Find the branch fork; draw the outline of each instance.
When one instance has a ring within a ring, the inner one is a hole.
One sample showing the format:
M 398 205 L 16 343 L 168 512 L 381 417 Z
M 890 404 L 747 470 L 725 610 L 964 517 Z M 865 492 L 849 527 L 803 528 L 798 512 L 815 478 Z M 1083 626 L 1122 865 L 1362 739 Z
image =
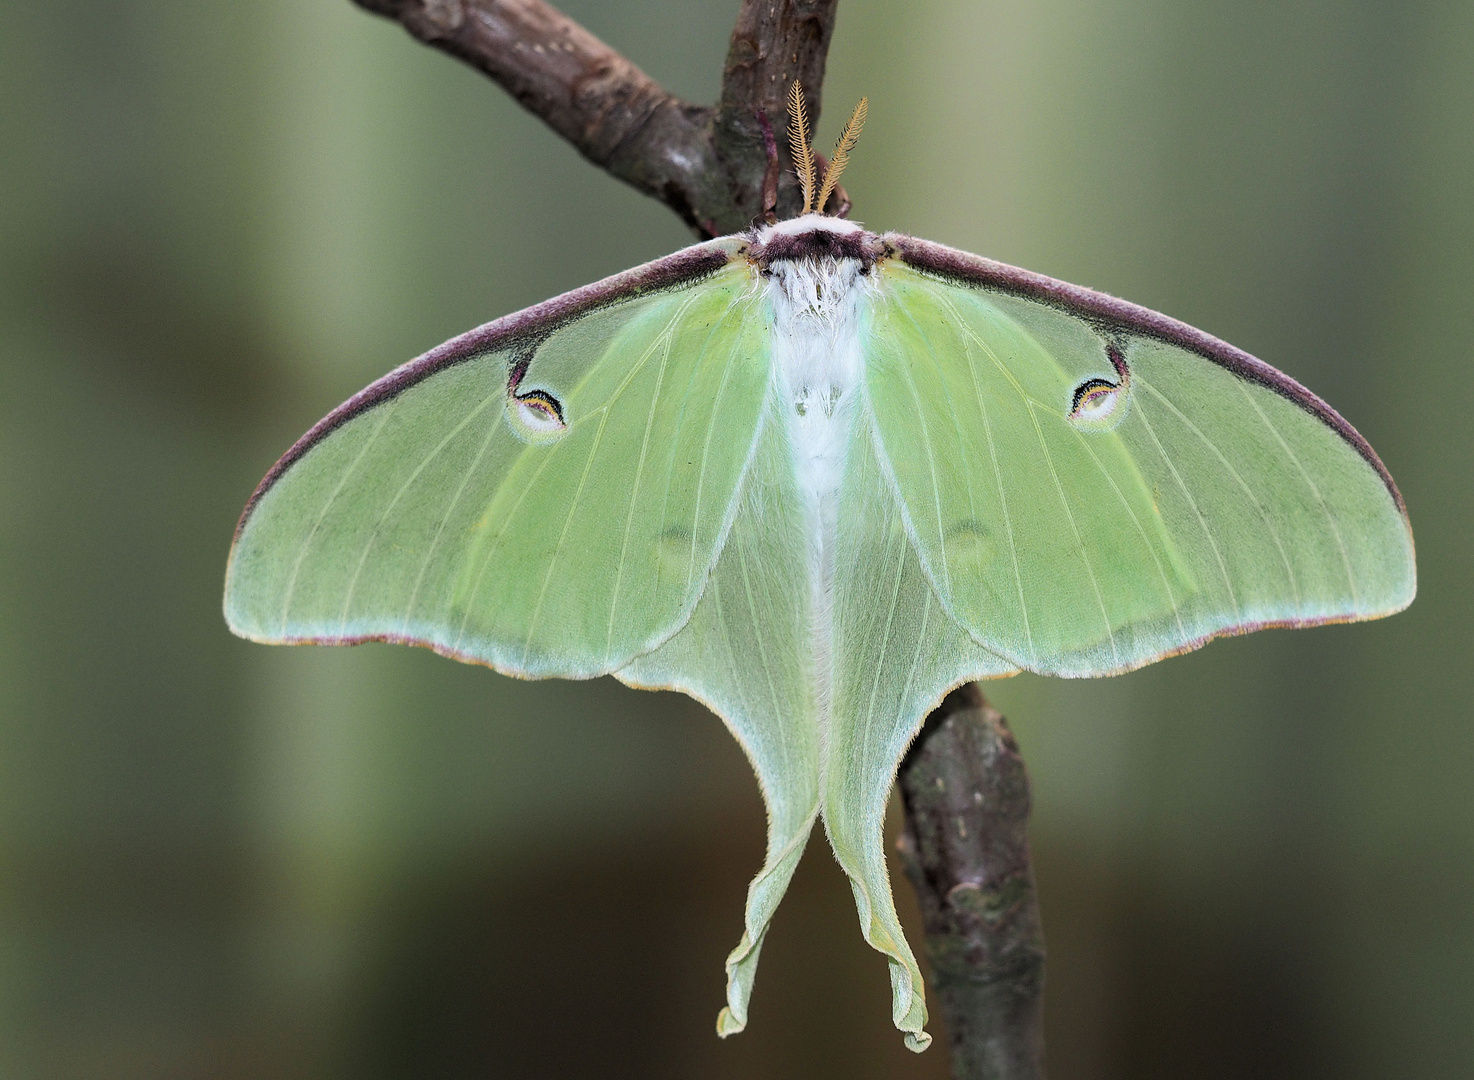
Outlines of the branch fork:
M 786 0 L 743 4 L 728 50 L 720 99 L 714 107 L 691 104 L 669 93 L 633 63 L 543 0 L 354 0 L 361 7 L 399 22 L 415 38 L 467 63 L 486 74 L 599 167 L 667 205 L 703 237 L 738 232 L 771 213 L 780 218 L 795 216 L 801 199 L 791 167 L 780 169 L 776 185 L 769 185 L 769 160 L 759 111 L 772 118 L 784 114 L 787 89 L 796 78 L 809 88 L 821 88 L 837 0 Z M 811 91 L 807 102 L 816 119 L 820 105 L 817 89 Z

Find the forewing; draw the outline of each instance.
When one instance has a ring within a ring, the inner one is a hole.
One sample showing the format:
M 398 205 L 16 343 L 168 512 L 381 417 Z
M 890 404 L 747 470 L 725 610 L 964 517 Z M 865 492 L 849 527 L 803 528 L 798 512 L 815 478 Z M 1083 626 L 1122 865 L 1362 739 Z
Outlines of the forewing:
M 886 262 L 866 338 L 867 387 L 881 442 L 917 551 L 945 607 L 979 643 L 1034 671 L 1073 676 L 1112 674 L 1200 645 L 1213 636 L 1258 628 L 1378 617 L 1406 607 L 1415 588 L 1411 534 L 1397 492 L 1369 446 L 1327 406 L 1284 375 L 1208 336 L 1132 305 L 907 238 L 898 238 L 903 258 Z
M 226 615 L 235 632 L 264 641 L 342 643 L 374 639 L 410 642 L 522 675 L 584 677 L 613 670 L 671 635 L 690 616 L 730 520 L 738 483 L 754 446 L 768 373 L 766 319 L 746 265 L 720 244 L 708 244 L 490 325 L 386 377 L 324 421 L 268 477 L 241 522 L 227 575 Z

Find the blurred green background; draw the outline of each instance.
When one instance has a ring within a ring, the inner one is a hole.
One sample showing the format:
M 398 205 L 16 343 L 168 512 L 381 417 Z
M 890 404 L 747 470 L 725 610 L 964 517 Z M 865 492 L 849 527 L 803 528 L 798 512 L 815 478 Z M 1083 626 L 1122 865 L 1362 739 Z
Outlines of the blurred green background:
M 405 648 L 271 650 L 231 638 L 218 611 L 225 555 L 236 515 L 262 472 L 319 415 L 384 371 L 463 329 L 688 243 L 676 217 L 593 169 L 486 80 L 341 0 L 11 0 L 0 8 L 0 1078 L 944 1077 L 945 1051 L 910 1056 L 889 1023 L 885 964 L 862 945 L 846 884 L 819 842 L 808 855 L 768 939 L 748 1032 L 722 1043 L 712 1032 L 747 880 L 761 862 L 763 809 L 740 752 L 717 721 L 684 699 L 599 683 L 521 683 Z M 1017 730 L 1035 781 L 1034 843 L 1049 947 L 1048 1040 L 1054 1078 L 1474 1076 L 1474 443 L 1469 376 L 1474 327 L 1474 7 L 1465 0 L 1041 0 L 1031 4 L 844 0 L 831 56 L 821 146 L 864 92 L 871 121 L 847 180 L 859 217 L 1122 295 L 1206 328 L 1281 367 L 1331 400 L 1377 447 L 1407 496 L 1418 541 L 1421 595 L 1410 611 L 1381 623 L 1251 635 L 1115 680 L 1063 684 L 1026 676 L 987 687 Z M 712 101 L 736 0 L 569 0 L 563 7 L 679 94 Z

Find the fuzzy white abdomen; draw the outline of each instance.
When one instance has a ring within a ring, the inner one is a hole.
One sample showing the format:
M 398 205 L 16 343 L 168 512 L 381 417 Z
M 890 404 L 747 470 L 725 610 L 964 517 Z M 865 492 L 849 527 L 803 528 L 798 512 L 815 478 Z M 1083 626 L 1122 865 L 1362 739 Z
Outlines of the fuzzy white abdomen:
M 859 335 L 860 311 L 867 288 L 858 259 L 805 259 L 772 263 L 766 285 L 774 316 L 773 342 L 775 374 L 791 441 L 800 488 L 815 511 L 834 498 L 838 488 L 854 420 L 861 379 L 861 361 Z
M 862 368 L 859 331 L 863 305 L 868 299 L 869 280 L 857 259 L 812 258 L 773 261 L 765 284 L 773 313 L 773 356 L 776 390 L 791 449 L 797 487 L 804 501 L 809 537 L 811 621 L 821 740 L 827 740 L 832 655 L 834 563 L 840 485 L 860 411 Z

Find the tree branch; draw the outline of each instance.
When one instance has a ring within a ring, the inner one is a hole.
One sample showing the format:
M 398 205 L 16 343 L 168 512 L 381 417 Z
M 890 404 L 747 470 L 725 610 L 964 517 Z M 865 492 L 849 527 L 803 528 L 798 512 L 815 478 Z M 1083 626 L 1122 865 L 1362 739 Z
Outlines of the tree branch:
M 399 22 L 412 36 L 465 62 L 489 76 L 599 167 L 668 205 L 702 236 L 730 233 L 747 227 L 764 212 L 764 179 L 769 167 L 758 111 L 775 118 L 785 116 L 783 101 L 791 79 L 802 79 L 815 118 L 837 0 L 746 0 L 741 8 L 725 64 L 721 100 L 716 107 L 696 106 L 671 95 L 629 60 L 542 0 L 354 0 L 361 7 Z M 778 216 L 790 216 L 798 210 L 791 170 L 781 172 L 777 197 Z
M 898 779 L 908 821 L 897 848 L 921 903 L 933 984 L 950 1037 L 953 1080 L 1043 1080 L 1042 1006 L 1044 947 L 1027 839 L 1030 796 L 1027 774 L 1017 746 L 1002 716 L 988 706 L 975 683 L 954 690 L 930 716 L 902 765 Z
M 762 212 L 763 170 L 755 169 L 764 138 L 759 112 L 770 118 L 785 118 L 788 87 L 795 78 L 801 82 L 811 125 L 816 128 L 820 116 L 822 88 L 838 0 L 745 0 L 738 15 L 724 65 L 722 89 L 714 119 L 713 144 L 718 161 L 742 166 L 730 172 L 732 201 L 744 207 L 757 207 L 748 220 Z M 802 197 L 785 140 L 780 140 L 780 165 L 777 211 L 778 218 L 795 217 L 802 209 Z M 781 130 L 787 123 L 775 120 L 774 126 Z

